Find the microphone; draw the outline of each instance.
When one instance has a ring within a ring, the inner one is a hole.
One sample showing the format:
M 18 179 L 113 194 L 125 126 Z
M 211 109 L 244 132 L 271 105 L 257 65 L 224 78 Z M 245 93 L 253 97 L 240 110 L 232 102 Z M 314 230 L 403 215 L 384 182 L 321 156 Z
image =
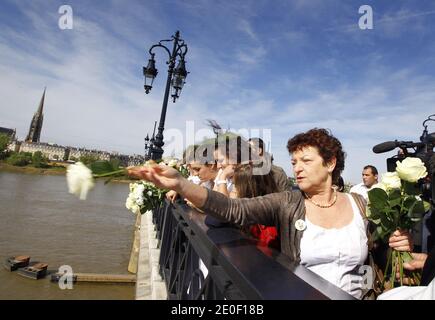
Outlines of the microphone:
M 426 145 L 424 143 L 418 142 L 417 143 L 410 141 L 400 141 L 394 140 L 396 141 L 390 141 L 384 142 L 374 146 L 373 149 L 372 149 L 374 153 L 382 153 L 387 152 L 393 150 L 398 147 L 403 148 L 418 148 L 423 147 Z
M 374 153 L 382 153 L 387 152 L 393 150 L 400 145 L 398 141 L 396 140 L 394 141 L 390 141 L 384 142 L 374 146 L 372 150 L 373 150 Z

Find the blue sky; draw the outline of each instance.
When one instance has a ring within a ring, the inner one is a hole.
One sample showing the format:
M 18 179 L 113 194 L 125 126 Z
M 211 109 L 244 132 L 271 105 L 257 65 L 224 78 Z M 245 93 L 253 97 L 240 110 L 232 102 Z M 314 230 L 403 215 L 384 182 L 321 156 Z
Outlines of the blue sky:
M 142 66 L 147 64 L 149 46 L 179 30 L 190 49 L 186 57 L 189 74 L 180 99 L 168 107 L 165 136 L 168 148 L 172 146 L 170 139 L 186 129 L 186 121 L 194 121 L 195 131 L 206 127 L 204 119 L 215 119 L 225 128 L 270 129 L 272 134 L 271 149 L 278 164 L 291 173 L 289 157 L 285 147 L 287 140 L 295 134 L 316 127 L 329 128 L 342 142 L 347 155 L 345 181 L 359 182 L 361 169 L 365 164 L 375 164 L 381 172 L 386 170 L 385 157 L 394 153 L 375 155 L 370 149 L 377 143 L 392 139 L 417 140 L 422 132 L 421 122 L 435 112 L 435 3 L 431 1 L 364 1 L 304 0 L 260 1 L 211 1 L 207 0 L 189 1 L 16 1 L 0 0 L 0 126 L 16 128 L 19 137 L 24 139 L 45 85 L 47 90 L 42 140 L 65 145 L 74 145 L 126 153 L 143 153 L 143 139 L 146 132 L 151 132 L 154 121 L 159 119 L 166 75 L 165 54 L 162 50 L 156 56 L 159 74 L 151 93 L 145 96 L 143 90 Z M 358 25 L 360 5 L 370 5 L 373 10 L 374 26 L 373 30 L 360 30 Z M 68 4 L 73 8 L 73 30 L 59 30 L 59 5 Z M 198 139 L 208 134 L 203 130 L 196 135 Z

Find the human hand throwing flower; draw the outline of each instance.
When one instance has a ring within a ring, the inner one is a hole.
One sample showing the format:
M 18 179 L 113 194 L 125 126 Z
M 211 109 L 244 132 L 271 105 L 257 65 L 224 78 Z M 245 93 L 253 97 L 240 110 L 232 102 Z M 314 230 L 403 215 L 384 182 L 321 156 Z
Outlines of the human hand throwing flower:
M 167 166 L 153 165 L 148 165 L 150 166 L 131 167 L 127 169 L 128 175 L 151 182 L 159 188 L 174 190 L 183 197 L 188 199 L 195 206 L 199 208 L 203 206 L 207 197 L 207 193 L 206 189 L 202 187 L 190 182 L 180 174 L 177 170 Z
M 172 190 L 177 191 L 180 184 L 180 180 L 184 179 L 181 175 L 177 170 L 173 168 L 168 166 L 154 165 L 148 165 L 150 166 L 128 167 L 127 171 L 129 175 L 134 177 L 152 182 L 155 186 L 159 188 Z

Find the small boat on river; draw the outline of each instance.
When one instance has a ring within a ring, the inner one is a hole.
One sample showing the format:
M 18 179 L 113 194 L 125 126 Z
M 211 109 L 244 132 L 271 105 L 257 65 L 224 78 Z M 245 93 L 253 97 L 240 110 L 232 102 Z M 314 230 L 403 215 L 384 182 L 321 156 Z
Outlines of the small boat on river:
M 23 268 L 29 265 L 30 260 L 30 256 L 23 255 L 19 255 L 21 256 L 10 257 L 5 260 L 3 265 L 6 269 L 7 270 L 12 272 L 20 268 Z
M 26 267 L 18 269 L 17 273 L 22 276 L 33 279 L 37 280 L 38 279 L 44 278 L 47 274 L 47 272 L 48 264 L 39 262 L 38 263 L 32 264 Z

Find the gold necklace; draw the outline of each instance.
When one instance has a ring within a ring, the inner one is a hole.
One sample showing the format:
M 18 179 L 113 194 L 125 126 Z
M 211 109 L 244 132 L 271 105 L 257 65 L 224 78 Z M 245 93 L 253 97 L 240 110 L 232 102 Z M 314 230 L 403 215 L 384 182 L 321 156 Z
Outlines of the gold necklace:
M 309 196 L 304 192 L 305 197 L 312 203 L 318 207 L 323 208 L 329 208 L 333 206 L 336 203 L 337 199 L 337 188 L 336 186 L 332 186 L 332 188 L 334 191 L 334 196 L 333 200 L 329 203 L 325 205 L 320 204 L 316 202 Z

